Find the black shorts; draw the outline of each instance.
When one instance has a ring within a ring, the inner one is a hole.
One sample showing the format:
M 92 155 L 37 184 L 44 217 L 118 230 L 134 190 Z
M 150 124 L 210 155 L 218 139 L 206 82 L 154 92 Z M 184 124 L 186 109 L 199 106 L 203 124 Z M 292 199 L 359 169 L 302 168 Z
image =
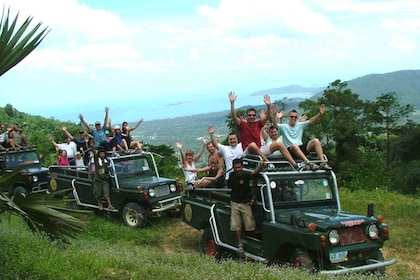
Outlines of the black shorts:
M 304 155 L 307 155 L 308 153 L 306 149 L 307 144 L 303 143 L 305 144 L 299 146 L 300 150 L 302 151 Z M 293 156 L 291 157 L 296 157 L 296 156 L 291 150 L 289 146 L 288 148 L 287 148 L 290 153 Z

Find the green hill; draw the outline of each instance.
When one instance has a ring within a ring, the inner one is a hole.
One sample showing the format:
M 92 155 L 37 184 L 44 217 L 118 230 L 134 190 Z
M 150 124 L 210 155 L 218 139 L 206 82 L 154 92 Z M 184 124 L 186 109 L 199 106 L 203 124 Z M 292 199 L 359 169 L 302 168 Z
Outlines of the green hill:
M 226 101 L 226 111 L 216 112 L 176 118 L 150 121 L 146 121 L 136 130 L 134 135 L 143 141 L 154 145 L 165 144 L 173 146 L 178 141 L 182 143 L 186 149 L 190 148 L 197 152 L 201 146 L 201 141 L 196 139 L 203 136 L 208 138 L 207 129 L 208 125 L 213 125 L 220 136 L 219 140 L 223 141 L 229 132 L 225 122 L 226 116 L 230 113 L 229 109 L 229 105 Z M 405 70 L 396 72 L 381 74 L 371 74 L 348 81 L 349 88 L 363 100 L 375 100 L 382 93 L 396 92 L 400 98 L 401 104 L 413 104 L 416 110 L 420 110 L 420 98 L 418 97 L 420 92 L 420 70 Z M 313 95 L 311 99 L 315 100 L 322 95 L 322 88 L 306 88 L 294 85 L 286 87 L 269 90 L 273 101 L 277 100 L 276 93 L 295 92 L 320 92 Z M 289 99 L 287 109 L 296 108 L 302 99 Z M 257 95 L 267 94 L 266 90 L 253 93 L 252 95 Z M 260 103 L 257 105 L 252 105 L 258 110 L 264 108 Z M 414 114 L 413 119 L 418 122 L 420 118 Z M 247 109 L 245 107 L 236 109 Z

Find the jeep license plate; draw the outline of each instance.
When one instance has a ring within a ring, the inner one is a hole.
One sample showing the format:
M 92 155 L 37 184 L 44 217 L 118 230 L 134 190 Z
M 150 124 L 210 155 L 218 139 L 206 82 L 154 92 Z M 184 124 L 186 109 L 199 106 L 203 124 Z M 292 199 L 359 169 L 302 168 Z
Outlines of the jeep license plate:
M 338 263 L 344 261 L 348 253 L 348 251 L 340 251 L 342 252 L 331 253 L 329 254 L 329 258 L 332 264 L 333 263 Z

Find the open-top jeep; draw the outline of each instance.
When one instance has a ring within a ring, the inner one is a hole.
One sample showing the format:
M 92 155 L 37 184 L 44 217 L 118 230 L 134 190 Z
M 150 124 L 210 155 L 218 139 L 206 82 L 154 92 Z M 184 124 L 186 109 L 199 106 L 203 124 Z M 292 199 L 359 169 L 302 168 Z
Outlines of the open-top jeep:
M 395 259 L 384 261 L 381 249 L 389 236 L 388 226 L 383 221 L 382 217 L 374 218 L 373 205 L 368 205 L 368 216 L 352 214 L 341 209 L 335 173 L 331 171 L 322 170 L 312 171 L 296 171 L 284 159 L 277 157 L 269 157 L 270 163 L 264 171 L 260 173 L 257 184 L 259 197 L 252 207 L 257 228 L 253 236 L 243 235 L 244 257 L 268 263 L 288 263 L 293 266 L 324 274 L 341 274 L 359 271 L 372 271 L 385 272 L 385 267 L 396 263 Z M 230 190 L 226 188 L 202 188 L 186 192 L 182 199 L 181 216 L 183 221 L 197 230 L 204 230 L 201 241 L 203 253 L 217 257 L 238 255 L 236 235 L 230 229 Z M 244 160 L 244 171 L 252 171 L 260 162 L 260 158 L 247 156 Z
M 105 211 L 117 213 L 126 225 L 133 228 L 146 226 L 149 217 L 154 216 L 159 216 L 164 212 L 174 216 L 179 214 L 181 184 L 173 179 L 163 178 L 159 176 L 154 154 L 147 152 L 129 154 L 114 152 L 116 153 L 108 153 L 109 166 L 108 170 L 109 174 L 110 196 L 114 209 L 104 208 Z M 76 201 L 76 206 L 95 210 L 99 209 L 98 202 L 93 193 L 94 185 L 94 179 L 93 172 L 94 164 L 85 168 L 66 166 L 50 166 L 50 178 L 49 191 L 54 192 L 67 189 L 72 190 L 66 195 Z M 105 199 L 102 205 L 107 205 Z
M 19 169 L 19 171 L 14 177 L 13 184 L 4 184 L 0 183 L 0 192 L 7 192 L 13 195 L 20 193 L 43 192 L 47 191 L 48 187 L 48 168 L 42 166 L 41 159 L 35 147 L 23 147 L 25 148 L 0 150 L 0 172 L 5 174 L 13 172 Z

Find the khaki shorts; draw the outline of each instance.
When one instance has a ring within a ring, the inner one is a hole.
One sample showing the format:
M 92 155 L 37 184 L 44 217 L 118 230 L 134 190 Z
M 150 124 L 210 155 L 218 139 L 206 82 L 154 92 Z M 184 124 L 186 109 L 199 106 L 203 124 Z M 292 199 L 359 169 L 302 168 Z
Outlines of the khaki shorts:
M 242 229 L 242 219 L 244 225 L 245 231 L 254 231 L 255 229 L 255 222 L 251 206 L 249 203 L 238 203 L 231 201 L 231 231 L 238 231 Z
M 109 184 L 107 180 L 95 180 L 94 187 L 94 194 L 97 200 L 100 201 L 103 196 L 105 198 L 110 196 L 109 191 Z

